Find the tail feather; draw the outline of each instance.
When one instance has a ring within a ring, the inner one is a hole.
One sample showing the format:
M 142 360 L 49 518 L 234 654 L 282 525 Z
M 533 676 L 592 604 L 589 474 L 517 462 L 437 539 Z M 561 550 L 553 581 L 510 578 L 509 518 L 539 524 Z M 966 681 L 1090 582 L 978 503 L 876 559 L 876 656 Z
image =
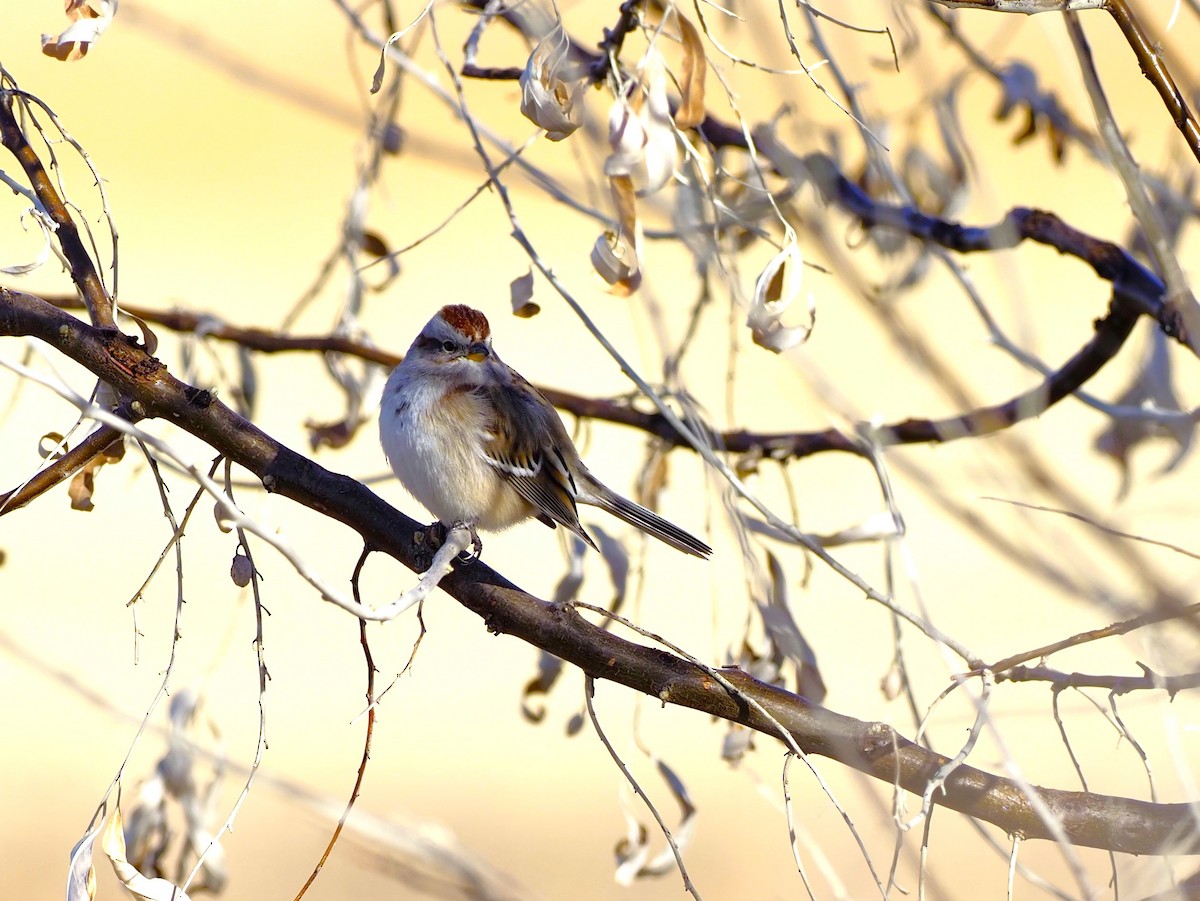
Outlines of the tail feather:
M 711 555 L 712 548 L 686 531 L 653 512 L 617 494 L 606 489 L 604 496 L 594 499 L 578 497 L 579 501 L 597 506 L 607 510 L 627 523 L 655 537 L 679 551 L 705 559 Z

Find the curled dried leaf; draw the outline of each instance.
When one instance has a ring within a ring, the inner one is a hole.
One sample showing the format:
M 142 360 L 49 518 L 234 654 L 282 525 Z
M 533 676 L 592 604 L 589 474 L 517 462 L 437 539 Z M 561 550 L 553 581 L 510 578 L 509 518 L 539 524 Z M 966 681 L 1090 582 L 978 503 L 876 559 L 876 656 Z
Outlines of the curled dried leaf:
M 42 238 L 42 244 L 34 259 L 27 263 L 14 264 L 10 266 L 0 267 L 0 273 L 15 276 L 24 275 L 41 268 L 49 258 L 52 244 L 51 233 L 57 229 L 57 224 L 40 210 L 31 209 L 22 214 L 20 218 L 21 224 L 25 228 L 27 214 L 31 216 L 37 224 L 41 232 Z
M 628 296 L 640 285 L 641 277 L 638 260 L 633 249 L 619 235 L 607 229 L 595 242 L 590 257 L 594 269 L 609 286 L 610 293 L 620 296 Z
M 570 41 L 560 22 L 534 48 L 520 77 L 522 92 L 521 113 L 547 132 L 546 137 L 553 141 L 561 141 L 578 129 L 582 122 L 581 112 L 576 103 L 582 87 L 582 80 L 574 75 L 574 67 L 570 60 Z
M 705 119 L 705 80 L 707 68 L 707 62 L 701 37 L 695 26 L 676 9 L 676 18 L 679 24 L 683 48 L 682 72 L 680 79 L 681 102 L 674 118 L 675 125 L 680 129 L 695 128 Z
M 323 447 L 337 449 L 346 446 L 352 439 L 364 420 L 360 417 L 350 417 L 339 421 L 322 423 L 309 419 L 305 421 L 304 425 L 309 434 L 309 441 L 311 449 L 315 451 Z
M 94 43 L 98 41 L 112 21 L 117 9 L 117 0 L 65 0 L 65 13 L 72 24 L 57 36 L 42 35 L 41 41 L 43 54 L 62 61 L 73 61 L 83 58 Z
M 125 447 L 123 438 L 118 438 L 102 451 L 90 459 L 73 477 L 68 489 L 68 494 L 71 500 L 71 509 L 89 512 L 95 508 L 92 499 L 95 489 L 95 475 L 103 465 L 119 462 L 124 457 Z
M 40 436 L 38 446 L 38 454 L 41 459 L 53 461 L 59 459 L 69 449 L 62 434 L 52 431 Z
M 92 862 L 94 844 L 105 822 L 101 820 L 73 847 L 70 858 L 66 901 L 94 901 L 96 893 L 96 878 Z
M 668 102 L 666 70 L 660 53 L 651 45 L 639 65 L 639 82 L 628 95 L 621 95 L 615 99 L 609 115 L 609 141 L 612 152 L 605 162 L 605 173 L 610 176 L 630 176 L 640 195 L 652 194 L 662 188 L 673 175 L 677 153 L 677 140 Z
M 592 265 L 608 285 L 610 293 L 620 296 L 630 296 L 641 284 L 641 228 L 637 213 L 636 198 L 632 177 L 628 175 L 615 175 L 610 177 L 610 185 L 617 213 L 618 227 L 617 232 L 607 231 L 598 238 L 591 253 Z
M 808 300 L 809 323 L 796 326 L 784 326 L 782 316 L 801 293 L 802 283 L 803 259 L 794 234 L 789 231 L 788 238 L 782 251 L 770 260 L 757 279 L 753 301 L 746 323 L 751 329 L 754 343 L 778 354 L 806 340 L 815 326 L 815 304 L 810 293 Z
M 236 521 L 229 514 L 224 503 L 218 501 L 214 503 L 214 518 L 219 530 L 223 533 L 227 534 L 233 531 L 236 526 Z
M 156 334 L 143 319 L 132 314 L 127 314 L 138 326 L 142 334 L 144 347 L 147 354 L 152 356 L 156 353 L 158 346 L 158 339 Z
M 118 807 L 103 832 L 101 840 L 102 849 L 109 857 L 117 877 L 125 887 L 135 898 L 147 901 L 188 901 L 188 896 L 183 890 L 166 879 L 146 877 L 127 860 L 122 818 Z
M 526 275 L 514 279 L 510 284 L 510 293 L 513 315 L 522 318 L 530 318 L 540 313 L 540 306 L 532 300 L 534 282 L 531 269 Z

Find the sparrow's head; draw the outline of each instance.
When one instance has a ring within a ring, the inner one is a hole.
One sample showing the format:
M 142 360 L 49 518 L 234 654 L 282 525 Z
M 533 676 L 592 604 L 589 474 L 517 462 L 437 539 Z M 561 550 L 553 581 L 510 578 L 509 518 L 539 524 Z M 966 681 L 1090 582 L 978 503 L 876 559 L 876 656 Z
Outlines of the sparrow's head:
M 410 365 L 437 372 L 441 375 L 453 375 L 457 381 L 472 383 L 481 382 L 488 364 L 497 359 L 492 349 L 489 324 L 483 313 L 465 305 L 446 305 L 427 323 L 413 343 L 404 361 Z

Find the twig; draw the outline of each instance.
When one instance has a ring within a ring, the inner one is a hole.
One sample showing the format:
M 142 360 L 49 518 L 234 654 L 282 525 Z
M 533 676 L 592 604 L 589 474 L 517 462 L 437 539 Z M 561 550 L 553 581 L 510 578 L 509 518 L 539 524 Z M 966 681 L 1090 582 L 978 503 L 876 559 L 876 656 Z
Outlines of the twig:
M 1108 626 L 1083 632 L 1047 645 L 1004 658 L 986 667 L 993 672 L 1001 674 L 1026 661 L 1043 658 L 1062 650 L 1098 640 L 1125 634 L 1147 626 L 1200 613 L 1200 601 L 1181 609 L 1152 611 Z
M 81 238 L 73 219 L 16 119 L 13 108 L 15 99 L 32 99 L 23 92 L 5 89 L 0 91 L 0 143 L 13 154 L 23 169 L 40 202 L 55 224 L 58 242 L 70 266 L 72 279 L 87 304 L 93 326 L 115 327 L 113 303 Z
M 1150 196 L 1139 170 L 1115 120 L 1096 69 L 1090 47 L 1076 14 L 1068 13 L 1064 19 L 1076 54 L 1101 135 L 1107 148 L 1111 163 L 1120 177 L 1131 209 L 1141 229 L 1151 256 L 1166 284 L 1165 305 L 1172 310 L 1175 320 L 1183 325 L 1181 338 L 1190 345 L 1194 352 L 1200 353 L 1200 312 L 1164 225 L 1161 212 Z M 1123 0 L 1115 0 L 1109 8 L 1122 21 L 1115 7 L 1125 7 Z M 1125 14 L 1136 26 L 1136 21 L 1127 10 Z M 1152 55 L 1161 66 L 1159 53 Z
M 1068 687 L 1081 688 L 1085 687 L 1106 689 L 1116 696 L 1140 690 L 1164 690 L 1172 697 L 1181 691 L 1200 687 L 1200 673 L 1191 673 L 1174 676 L 1164 676 L 1153 671 L 1146 664 L 1139 662 L 1138 666 L 1143 670 L 1142 676 L 1120 676 L 1105 674 L 1070 673 L 1043 666 L 1030 667 L 1016 666 L 996 675 L 997 682 L 1049 682 L 1058 690 Z
M 367 674 L 366 686 L 367 718 L 362 755 L 350 796 L 322 855 L 304 884 L 295 897 L 295 901 L 300 901 L 314 882 L 325 865 L 342 832 L 348 818 L 360 794 L 370 754 L 375 718 L 375 667 L 367 633 L 367 621 L 359 618 L 360 641 L 363 651 Z M 371 551 L 365 544 L 351 577 L 352 590 L 355 601 L 361 604 L 359 578 L 363 567 Z
M 672 852 L 684 884 L 684 889 L 699 901 L 701 897 L 697 889 L 691 880 L 683 860 L 681 852 L 667 825 L 656 807 L 641 787 L 608 739 L 600 724 L 594 708 L 593 701 L 595 687 L 594 678 L 588 674 L 585 678 L 585 703 L 589 718 L 597 735 L 631 787 L 649 810 L 659 826 Z

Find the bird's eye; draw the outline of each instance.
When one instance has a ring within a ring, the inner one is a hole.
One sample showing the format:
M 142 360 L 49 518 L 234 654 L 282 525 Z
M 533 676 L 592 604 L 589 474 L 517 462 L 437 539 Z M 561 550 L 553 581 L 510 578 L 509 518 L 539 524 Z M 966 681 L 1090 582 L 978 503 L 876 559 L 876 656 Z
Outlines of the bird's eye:
M 441 343 L 441 350 L 446 353 L 453 353 L 456 349 L 456 345 L 453 341 L 447 340 Z

